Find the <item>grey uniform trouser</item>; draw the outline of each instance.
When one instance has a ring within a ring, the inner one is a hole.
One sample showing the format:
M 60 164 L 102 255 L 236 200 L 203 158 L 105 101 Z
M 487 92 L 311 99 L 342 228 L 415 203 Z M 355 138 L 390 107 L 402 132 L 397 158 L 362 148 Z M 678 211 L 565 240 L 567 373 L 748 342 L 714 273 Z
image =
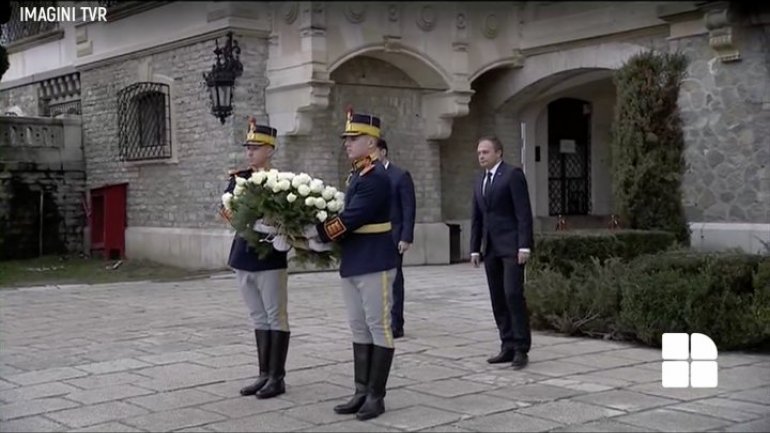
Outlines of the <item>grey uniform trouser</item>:
M 280 269 L 252 272 L 235 269 L 236 279 L 245 303 L 248 308 L 254 329 L 259 330 L 277 330 L 289 332 L 289 325 L 287 307 L 287 288 L 288 276 L 287 269 Z
M 356 276 L 342 279 L 342 290 L 354 343 L 363 344 L 370 344 L 390 348 L 394 348 L 391 324 L 392 284 L 397 270 L 394 268 L 389 270 Z

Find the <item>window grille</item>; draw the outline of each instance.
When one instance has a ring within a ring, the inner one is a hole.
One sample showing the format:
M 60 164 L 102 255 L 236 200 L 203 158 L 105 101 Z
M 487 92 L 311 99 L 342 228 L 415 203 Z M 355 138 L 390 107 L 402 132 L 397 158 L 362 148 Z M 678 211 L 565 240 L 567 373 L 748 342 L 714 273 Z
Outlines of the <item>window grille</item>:
M 6 46 L 14 42 L 53 30 L 58 29 L 58 22 L 54 21 L 32 21 L 34 20 L 21 21 L 19 6 L 24 6 L 28 9 L 56 6 L 56 1 L 27 1 L 23 2 L 15 1 L 11 1 L 11 14 L 8 22 L 2 25 L 2 35 L 0 38 L 0 44 Z
M 120 153 L 121 159 L 128 161 L 162 159 L 171 157 L 170 98 L 169 86 L 165 84 L 149 82 L 140 82 L 127 87 L 118 92 L 118 126 Z

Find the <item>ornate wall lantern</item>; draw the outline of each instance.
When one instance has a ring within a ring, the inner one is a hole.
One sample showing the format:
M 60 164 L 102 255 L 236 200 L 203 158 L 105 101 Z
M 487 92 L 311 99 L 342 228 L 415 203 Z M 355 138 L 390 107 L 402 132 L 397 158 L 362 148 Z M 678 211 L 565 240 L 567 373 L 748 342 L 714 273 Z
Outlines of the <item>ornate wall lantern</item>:
M 216 55 L 216 60 L 212 67 L 210 72 L 202 74 L 209 91 L 211 100 L 211 113 L 224 124 L 226 118 L 232 114 L 233 92 L 236 78 L 241 76 L 243 70 L 243 66 L 239 59 L 240 52 L 240 48 L 237 41 L 233 41 L 233 32 L 228 32 L 225 46 L 220 48 L 217 40 L 215 41 L 216 45 L 214 52 Z

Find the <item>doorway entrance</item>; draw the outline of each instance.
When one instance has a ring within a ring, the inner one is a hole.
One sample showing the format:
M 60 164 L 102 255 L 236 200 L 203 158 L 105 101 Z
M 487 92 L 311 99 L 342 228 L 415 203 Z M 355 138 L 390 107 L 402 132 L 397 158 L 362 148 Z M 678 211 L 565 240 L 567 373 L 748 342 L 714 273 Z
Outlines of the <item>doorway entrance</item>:
M 588 101 L 571 98 L 561 98 L 548 104 L 548 183 L 549 215 L 586 215 L 591 212 L 590 153 L 591 144 L 590 139 L 592 106 Z

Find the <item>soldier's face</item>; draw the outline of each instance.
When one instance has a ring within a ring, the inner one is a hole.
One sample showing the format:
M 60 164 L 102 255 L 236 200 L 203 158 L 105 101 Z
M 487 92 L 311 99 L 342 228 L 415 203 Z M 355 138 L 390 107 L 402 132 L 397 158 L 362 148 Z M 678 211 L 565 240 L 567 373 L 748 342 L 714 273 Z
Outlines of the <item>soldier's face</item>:
M 483 140 L 478 143 L 477 150 L 477 154 L 479 163 L 481 167 L 485 169 L 489 169 L 493 167 L 500 160 L 502 156 L 502 152 L 498 151 L 495 151 L 493 143 L 487 140 Z
M 261 167 L 265 165 L 269 159 L 271 155 L 273 150 L 271 146 L 264 145 L 262 146 L 246 146 L 246 155 L 248 162 L 251 167 Z
M 349 136 L 345 137 L 344 144 L 348 158 L 351 160 L 355 160 L 367 156 L 371 151 L 371 145 L 373 138 L 366 135 L 361 135 L 357 136 Z

